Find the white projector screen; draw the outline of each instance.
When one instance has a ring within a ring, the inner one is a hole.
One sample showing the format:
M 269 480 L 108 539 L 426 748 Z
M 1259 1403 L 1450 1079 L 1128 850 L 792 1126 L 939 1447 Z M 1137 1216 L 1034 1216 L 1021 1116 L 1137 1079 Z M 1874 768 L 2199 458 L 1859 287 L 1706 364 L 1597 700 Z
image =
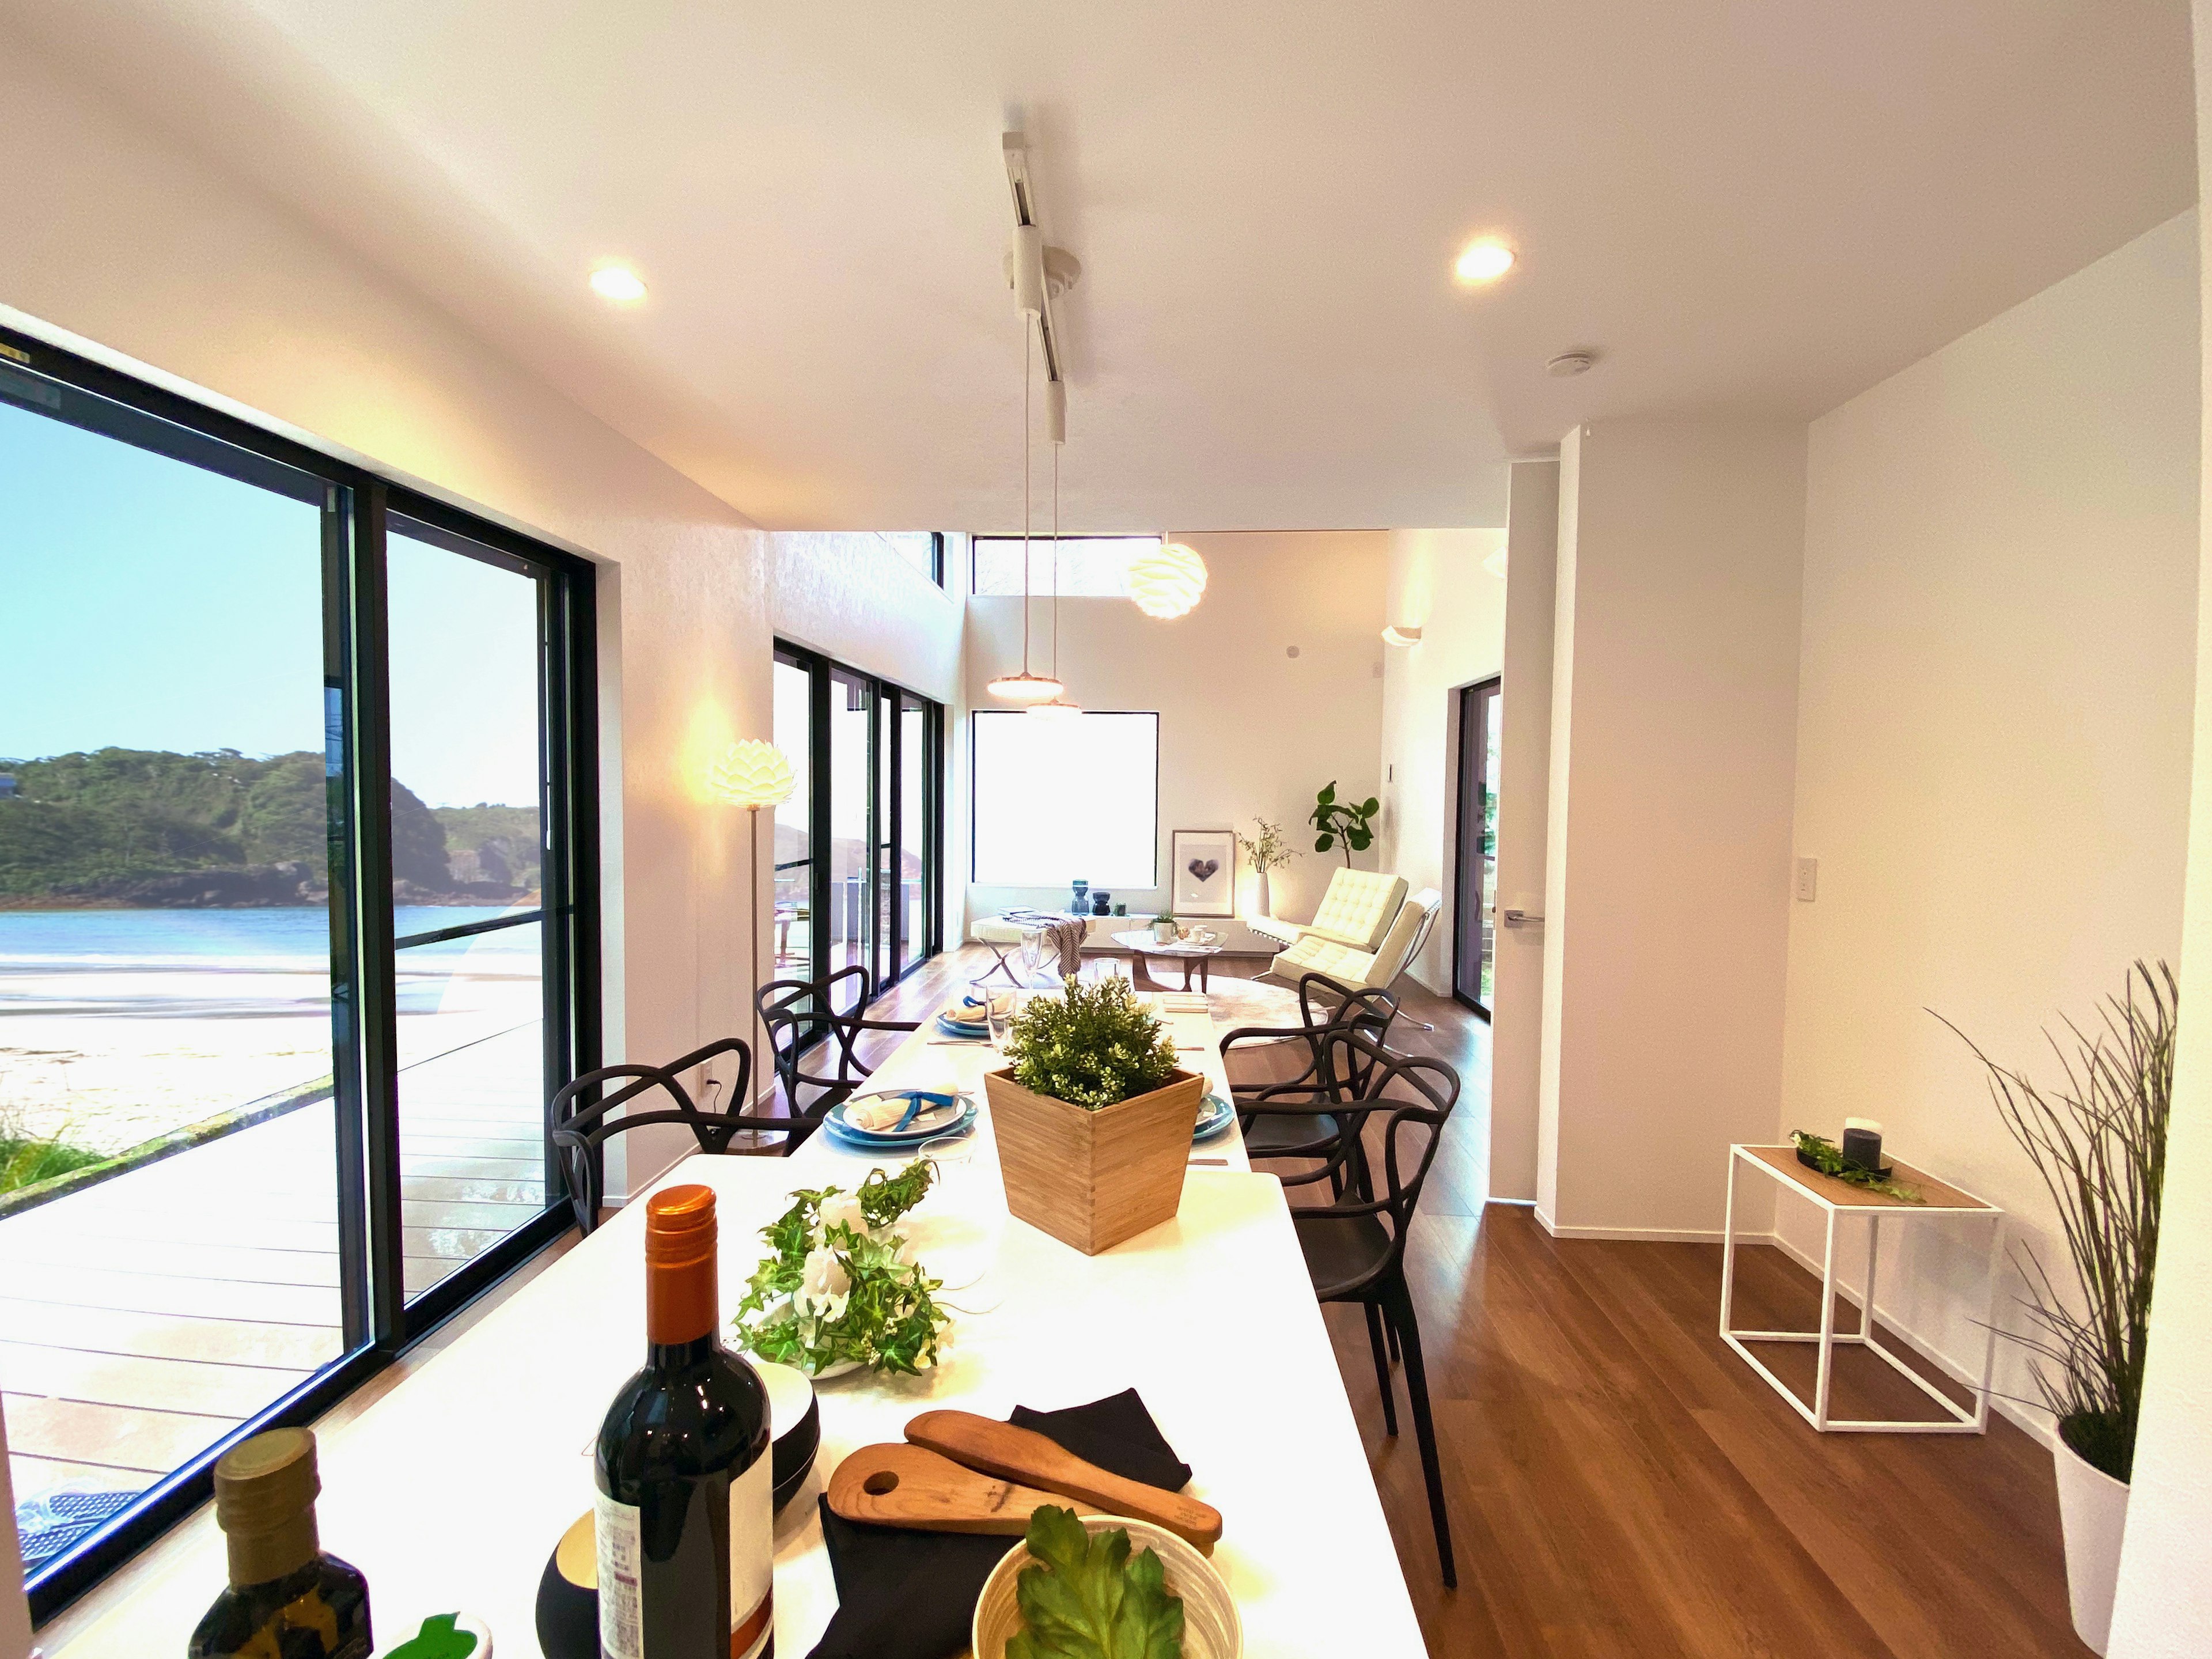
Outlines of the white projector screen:
M 1097 889 L 1150 889 L 1157 887 L 1158 715 L 1155 713 L 1097 713 L 1047 719 L 1020 711 L 981 710 L 973 714 L 974 881 L 980 885 L 1064 889 L 1080 878 Z

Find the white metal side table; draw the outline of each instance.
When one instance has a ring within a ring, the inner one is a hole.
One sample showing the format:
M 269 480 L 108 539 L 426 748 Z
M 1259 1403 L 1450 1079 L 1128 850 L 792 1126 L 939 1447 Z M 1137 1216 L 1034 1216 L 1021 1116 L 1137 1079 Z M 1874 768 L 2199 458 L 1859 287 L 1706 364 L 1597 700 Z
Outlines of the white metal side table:
M 1721 1337 L 1819 1431 L 1978 1434 L 1986 1431 L 1995 1346 L 1995 1303 L 2002 1255 L 2002 1212 L 1978 1197 L 1894 1159 L 1893 1180 L 1918 1190 L 1926 1201 L 1914 1203 L 1850 1185 L 1799 1164 L 1793 1146 L 1732 1145 L 1729 1154 L 1720 1323 Z M 1981 1376 L 1971 1413 L 1944 1395 L 1878 1340 L 1875 1334 L 1875 1286 L 1882 1222 L 1959 1218 L 1985 1219 L 1990 1224 L 1986 1338 Z M 1820 1328 L 1817 1332 L 1735 1329 L 1732 1320 L 1735 1243 L 1734 1217 L 1738 1172 L 1746 1167 L 1770 1176 L 1783 1190 L 1811 1202 L 1826 1214 Z M 1937 1420 L 1838 1419 L 1829 1413 L 1833 1352 L 1838 1345 L 1863 1346 L 1939 1404 L 1946 1416 Z M 1864 1217 L 1869 1224 L 1865 1284 L 1856 1333 L 1836 1330 L 1838 1219 L 1846 1215 Z M 1814 1401 L 1809 1406 L 1745 1345 L 1746 1341 L 1816 1343 L 1819 1350 Z

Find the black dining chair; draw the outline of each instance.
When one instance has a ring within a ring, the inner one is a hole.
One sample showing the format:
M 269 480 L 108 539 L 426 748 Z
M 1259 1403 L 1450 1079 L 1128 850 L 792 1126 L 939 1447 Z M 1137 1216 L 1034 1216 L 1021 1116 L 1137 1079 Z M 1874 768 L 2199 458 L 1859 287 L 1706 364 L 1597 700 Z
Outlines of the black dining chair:
M 1455 1068 L 1433 1057 L 1394 1054 L 1348 1029 L 1329 1034 L 1328 1045 L 1349 1051 L 1328 1062 L 1340 1076 L 1360 1067 L 1366 1081 L 1358 1096 L 1336 1109 L 1346 1131 L 1325 1169 L 1280 1177 L 1285 1188 L 1316 1182 L 1335 1173 L 1334 1200 L 1326 1206 L 1292 1205 L 1291 1216 L 1319 1301 L 1358 1302 L 1364 1310 L 1388 1435 L 1397 1435 L 1396 1413 L 1384 1328 L 1398 1339 L 1445 1586 L 1456 1586 L 1456 1571 L 1419 1331 L 1405 1267 L 1406 1240 L 1422 1189 L 1461 1087 Z M 1379 1145 L 1382 1182 L 1371 1196 L 1345 1175 L 1355 1146 L 1371 1136 Z M 1293 1105 L 1254 1107 L 1256 1115 L 1297 1111 Z
M 555 1092 L 547 1108 L 547 1138 L 562 1164 L 580 1231 L 587 1236 L 596 1229 L 604 1200 L 604 1146 L 606 1141 L 629 1130 L 659 1124 L 679 1124 L 691 1130 L 702 1153 L 727 1154 L 737 1134 L 747 1131 L 784 1133 L 787 1151 L 793 1143 L 789 1120 L 700 1108 L 681 1082 L 681 1074 L 724 1053 L 736 1055 L 736 1074 L 724 1098 L 733 1105 L 750 1099 L 752 1061 L 749 1046 L 740 1038 L 726 1036 L 661 1066 L 632 1063 L 605 1066 L 580 1076 Z M 633 1101 L 658 1088 L 674 1103 L 672 1109 L 622 1110 Z
M 860 1060 L 854 1045 L 864 1031 L 908 1033 L 918 1029 L 919 1022 L 871 1019 L 864 1015 L 876 992 L 868 968 L 855 964 L 816 981 L 778 980 L 762 986 L 756 1000 L 772 1060 L 794 1127 L 793 1146 L 812 1133 L 828 1111 L 850 1097 L 871 1077 L 872 1068 Z M 825 1042 L 834 1046 L 825 1053 L 816 1052 Z
M 1304 1066 L 1294 1077 L 1273 1082 L 1231 1083 L 1232 1103 L 1237 1108 L 1247 1153 L 1252 1159 L 1329 1158 L 1341 1143 L 1342 1122 L 1327 1109 L 1332 1104 L 1361 1097 L 1373 1067 L 1363 1052 L 1340 1047 L 1328 1040 L 1333 1032 L 1356 1031 L 1380 1048 L 1385 1045 L 1400 1009 L 1396 1000 L 1382 989 L 1355 991 L 1317 972 L 1302 975 L 1297 988 L 1303 1025 L 1280 1028 L 1240 1027 L 1224 1036 L 1220 1046 L 1224 1062 L 1238 1043 L 1278 1047 L 1303 1044 Z M 1358 1178 L 1362 1193 L 1369 1197 L 1363 1154 L 1357 1145 L 1334 1179 Z M 1264 1105 L 1275 1109 L 1260 1113 L 1246 1109 Z

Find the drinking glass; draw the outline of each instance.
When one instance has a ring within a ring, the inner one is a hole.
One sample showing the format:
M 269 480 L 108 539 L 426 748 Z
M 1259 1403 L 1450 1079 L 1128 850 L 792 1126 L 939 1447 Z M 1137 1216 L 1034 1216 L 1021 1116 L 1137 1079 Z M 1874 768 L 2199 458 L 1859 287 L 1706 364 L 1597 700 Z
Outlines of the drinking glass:
M 992 998 L 989 1005 L 988 1020 L 992 1044 L 1000 1053 L 1004 1054 L 1016 1012 L 1015 1000 L 1011 993 L 1002 993 Z
M 1019 951 L 1019 959 L 1025 979 L 1034 981 L 1042 969 L 1044 956 L 1044 945 L 1042 930 L 1031 929 L 1024 932 Z
M 1002 1216 L 984 1186 L 975 1157 L 975 1135 L 971 1133 L 937 1137 L 922 1144 L 918 1155 L 934 1165 L 931 1193 L 915 1216 L 915 1243 L 926 1270 L 948 1291 L 975 1291 L 996 1262 Z M 963 1298 L 962 1312 L 978 1313 L 996 1304 L 991 1297 L 972 1295 Z

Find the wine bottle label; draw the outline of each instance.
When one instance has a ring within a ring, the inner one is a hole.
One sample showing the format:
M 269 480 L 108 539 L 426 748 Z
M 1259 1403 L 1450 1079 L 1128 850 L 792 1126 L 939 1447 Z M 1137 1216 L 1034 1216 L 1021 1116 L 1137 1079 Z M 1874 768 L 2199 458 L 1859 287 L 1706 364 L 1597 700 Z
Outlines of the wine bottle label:
M 597 1574 L 600 1649 L 604 1659 L 642 1659 L 641 1560 L 640 1510 L 636 1506 L 622 1504 L 603 1492 L 596 1496 L 594 1515 L 597 1545 Z
M 766 1649 L 774 1635 L 773 1588 L 774 1528 L 772 1455 L 765 1451 L 730 1485 L 731 1606 L 732 1619 L 731 1659 L 754 1659 Z

